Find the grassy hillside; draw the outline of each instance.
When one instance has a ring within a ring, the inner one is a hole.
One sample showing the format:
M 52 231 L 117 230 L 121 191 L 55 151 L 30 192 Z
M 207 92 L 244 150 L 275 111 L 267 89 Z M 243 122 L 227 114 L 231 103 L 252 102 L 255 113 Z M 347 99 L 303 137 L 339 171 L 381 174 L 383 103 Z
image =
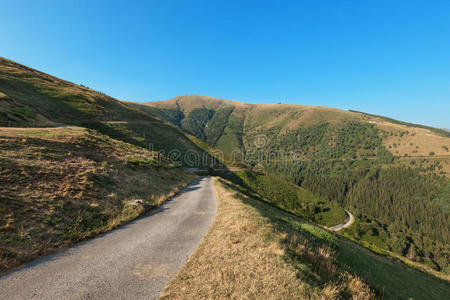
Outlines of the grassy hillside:
M 316 195 L 281 178 L 268 174 L 260 172 L 253 172 L 248 170 L 234 172 L 236 179 L 232 179 L 247 188 L 246 192 L 252 194 L 257 194 L 266 201 L 280 208 L 291 212 L 298 216 L 315 221 L 317 223 L 326 226 L 333 226 L 342 223 L 347 216 L 345 212 L 337 203 L 325 201 Z M 231 175 L 221 175 L 228 178 Z
M 450 138 L 444 132 L 424 126 L 418 126 L 377 116 L 317 106 L 277 104 L 249 104 L 195 95 L 179 96 L 167 101 L 148 103 L 144 105 L 152 110 L 178 112 L 180 128 L 189 132 L 223 153 L 229 164 L 244 164 L 280 176 L 316 194 L 327 203 L 334 203 L 351 211 L 356 215 L 358 222 L 348 233 L 353 238 L 375 248 L 393 252 L 443 272 L 449 273 L 450 250 L 448 244 L 450 239 L 448 211 L 441 209 L 450 205 L 450 196 L 445 192 L 450 180 Z M 301 201 L 294 200 L 295 204 L 290 204 L 290 210 L 294 211 Z M 223 110 L 232 111 L 228 114 L 222 114 Z M 198 124 L 190 120 L 203 120 Z M 259 189 L 266 184 L 270 186 L 270 182 L 265 182 Z
M 213 224 L 202 242 L 174 279 L 162 292 L 162 299 L 203 298 L 247 298 L 320 299 L 445 299 L 450 291 L 450 285 L 445 281 L 408 267 L 393 259 L 377 255 L 358 245 L 341 238 L 298 217 L 280 210 L 241 191 L 241 187 L 230 182 L 219 179 L 214 183 L 218 200 L 218 210 Z
M 0 142 L 0 271 L 7 270 L 35 258 L 71 245 L 79 241 L 115 227 L 158 205 L 195 177 L 184 170 L 185 166 L 208 167 L 212 158 L 188 136 L 179 129 L 164 122 L 139 109 L 81 85 L 74 84 L 0 57 L 0 127 Z
M 95 91 L 83 86 L 71 83 L 0 57 L 0 101 L 2 109 L 0 116 L 0 126 L 13 126 L 17 127 L 34 126 L 46 126 L 49 121 L 67 124 L 78 124 L 88 121 L 116 121 L 137 120 L 158 121 L 153 117 L 102 93 Z
M 205 168 L 209 167 L 213 160 L 210 154 L 195 143 L 183 132 L 168 124 L 148 122 L 86 122 L 82 124 L 84 127 L 92 129 L 102 134 L 108 135 L 109 137 L 123 141 L 144 149 L 148 149 L 159 152 L 168 157 L 171 161 L 178 162 L 189 167 L 196 167 Z
M 428 130 L 443 136 L 450 137 L 450 130 L 446 129 L 441 129 L 424 125 L 411 123 L 393 119 L 391 118 L 386 117 L 367 113 L 351 110 L 349 111 L 354 112 L 362 114 L 370 117 L 374 117 L 379 120 L 388 122 L 389 123 L 394 124 L 401 125 L 413 128 L 420 128 Z
M 90 128 L 114 138 L 146 149 L 150 148 L 156 151 L 162 151 L 172 159 L 190 166 L 205 167 L 209 165 L 210 158 L 202 160 L 201 158 L 207 155 L 176 128 L 168 125 L 146 112 L 126 103 L 121 102 L 100 92 L 95 91 L 84 86 L 71 83 L 0 57 L 0 126 L 21 127 L 39 127 L 69 125 L 75 125 Z M 190 154 L 193 159 L 186 156 Z
M 2 187 L 0 193 L 0 270 L 4 271 L 35 258 L 69 246 L 81 240 L 111 229 L 138 216 L 151 208 L 159 206 L 162 202 L 196 177 L 173 164 L 164 157 L 152 152 L 81 127 L 61 127 L 59 128 L 0 128 L 0 179 Z
M 143 104 L 134 104 L 135 107 L 156 116 L 185 130 L 228 154 L 235 150 L 252 151 L 260 149 L 260 151 L 280 150 L 297 153 L 310 159 L 318 154 L 323 154 L 321 147 L 329 148 L 327 157 L 351 159 L 376 157 L 379 149 L 388 149 L 394 156 L 405 157 L 420 157 L 431 159 L 439 157 L 450 158 L 450 138 L 446 132 L 429 127 L 401 122 L 378 116 L 317 106 L 277 104 L 250 104 L 197 95 L 185 95 L 167 101 L 151 102 Z M 264 147 L 257 143 L 260 136 L 264 136 L 265 143 Z

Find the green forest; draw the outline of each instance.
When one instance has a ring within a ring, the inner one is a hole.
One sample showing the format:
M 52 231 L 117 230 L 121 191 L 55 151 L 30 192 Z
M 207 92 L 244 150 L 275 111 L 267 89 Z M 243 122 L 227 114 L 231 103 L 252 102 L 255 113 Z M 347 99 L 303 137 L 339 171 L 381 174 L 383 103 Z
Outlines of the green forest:
M 396 163 L 396 158 L 382 146 L 380 135 L 374 127 L 369 124 L 349 123 L 343 127 L 337 128 L 324 124 L 299 130 L 281 138 L 285 149 L 298 151 L 304 155 L 302 160 L 280 161 L 267 160 L 264 167 L 272 172 L 281 174 L 289 180 L 319 195 L 329 201 L 335 201 L 352 212 L 357 218 L 356 224 L 344 232 L 351 237 L 366 242 L 382 250 L 388 250 L 425 264 L 432 268 L 446 273 L 450 271 L 448 263 L 450 257 L 448 207 L 450 197 L 448 180 L 435 174 L 434 168 L 426 169 L 420 166 L 406 166 Z M 277 146 L 279 137 L 273 137 L 272 142 Z

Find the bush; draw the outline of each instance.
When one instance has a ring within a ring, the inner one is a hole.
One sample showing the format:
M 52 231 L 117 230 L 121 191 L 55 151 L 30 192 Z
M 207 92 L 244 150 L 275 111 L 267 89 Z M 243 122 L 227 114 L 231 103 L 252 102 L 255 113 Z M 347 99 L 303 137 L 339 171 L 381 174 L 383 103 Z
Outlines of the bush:
M 380 148 L 377 153 L 377 160 L 378 162 L 388 164 L 393 162 L 394 158 L 391 152 L 387 150 L 387 149 L 383 147 L 384 148 Z

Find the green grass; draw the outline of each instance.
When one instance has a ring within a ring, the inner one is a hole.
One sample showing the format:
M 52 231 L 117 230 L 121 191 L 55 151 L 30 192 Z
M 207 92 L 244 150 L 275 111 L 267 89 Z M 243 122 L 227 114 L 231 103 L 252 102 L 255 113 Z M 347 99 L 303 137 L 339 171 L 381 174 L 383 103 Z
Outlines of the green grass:
M 187 166 L 194 167 L 207 167 L 211 162 L 211 156 L 203 149 L 190 139 L 182 132 L 178 129 L 170 125 L 159 122 L 92 122 L 83 124 L 85 127 L 93 129 L 112 138 L 126 142 L 145 149 L 151 148 L 155 151 L 161 151 L 172 160 L 180 162 Z
M 228 120 L 223 132 L 217 141 L 215 146 L 224 153 L 226 159 L 230 161 L 232 159 L 231 154 L 234 151 L 238 151 L 242 150 L 243 146 L 242 141 L 242 128 L 243 124 L 241 119 L 235 116 L 231 115 Z M 238 161 L 242 161 L 243 159 L 242 155 L 238 155 L 238 156 L 234 158 Z
M 307 257 L 297 255 L 292 247 L 291 236 L 303 237 L 312 248 L 326 245 L 335 251 L 335 260 L 339 267 L 338 274 L 347 271 L 361 278 L 376 291 L 377 298 L 386 299 L 447 299 L 450 292 L 450 286 L 449 282 L 407 266 L 393 258 L 386 256 L 379 255 L 353 242 L 320 228 L 304 219 L 274 207 L 262 201 L 255 200 L 255 198 L 249 199 L 243 197 L 243 201 L 257 209 L 261 215 L 269 221 L 276 232 L 287 234 L 285 241 L 288 251 L 284 258 L 298 268 L 300 280 L 308 280 L 308 268 L 318 269 L 317 263 L 308 262 Z M 324 283 L 336 280 L 334 276 L 320 271 L 309 283 L 318 281 Z M 243 190 L 241 186 L 233 185 L 231 186 L 238 191 Z
M 450 293 L 450 283 L 441 279 L 407 266 L 406 265 L 387 256 L 381 256 L 376 254 L 365 248 L 345 239 L 339 239 L 338 260 L 343 266 L 348 268 L 353 271 L 375 288 L 383 295 L 385 299 L 446 299 Z
M 148 114 L 104 94 L 57 78 L 21 65 L 0 57 L 0 92 L 9 100 L 9 107 L 0 114 L 0 126 L 8 126 L 10 121 L 17 127 L 25 127 L 33 124 L 42 126 L 39 122 L 44 122 L 43 118 L 56 122 L 78 125 L 82 122 L 91 121 L 133 120 L 150 121 L 156 120 Z
M 309 191 L 288 182 L 282 178 L 270 174 L 251 171 L 247 170 L 234 172 L 234 176 L 225 174 L 224 177 L 232 180 L 233 182 L 241 184 L 241 186 L 246 188 L 248 193 L 256 194 L 266 201 L 282 209 L 303 217 L 307 218 L 325 226 L 333 226 L 342 223 L 347 216 L 344 210 L 335 203 L 326 201 Z
M 229 117 L 232 112 L 234 108 L 230 106 L 231 107 L 227 107 L 221 108 L 214 112 L 213 117 L 209 120 L 205 129 L 206 142 L 210 145 L 215 145 L 217 141 L 222 135 L 225 128 L 228 122 Z

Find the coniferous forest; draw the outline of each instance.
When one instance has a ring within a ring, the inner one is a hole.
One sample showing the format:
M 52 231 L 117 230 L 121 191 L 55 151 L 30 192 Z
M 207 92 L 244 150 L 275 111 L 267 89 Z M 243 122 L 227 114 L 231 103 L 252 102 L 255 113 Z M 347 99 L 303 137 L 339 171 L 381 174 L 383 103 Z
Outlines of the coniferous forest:
M 356 224 L 345 230 L 345 234 L 383 250 L 388 250 L 446 273 L 450 271 L 448 264 L 450 253 L 449 244 L 450 238 L 448 212 L 448 202 L 450 198 L 450 184 L 447 179 L 438 175 L 435 166 L 425 168 L 422 164 L 400 164 L 398 159 L 383 147 L 377 130 L 368 124 L 349 123 L 345 128 L 333 129 L 328 125 L 321 125 L 305 129 L 305 135 L 302 130 L 283 137 L 282 145 L 301 146 L 297 151 L 303 151 L 305 158 L 295 161 L 275 161 L 267 160 L 266 169 L 281 174 L 293 182 L 313 192 L 330 201 L 335 201 L 352 212 L 357 218 Z M 274 136 L 273 144 L 279 144 Z

